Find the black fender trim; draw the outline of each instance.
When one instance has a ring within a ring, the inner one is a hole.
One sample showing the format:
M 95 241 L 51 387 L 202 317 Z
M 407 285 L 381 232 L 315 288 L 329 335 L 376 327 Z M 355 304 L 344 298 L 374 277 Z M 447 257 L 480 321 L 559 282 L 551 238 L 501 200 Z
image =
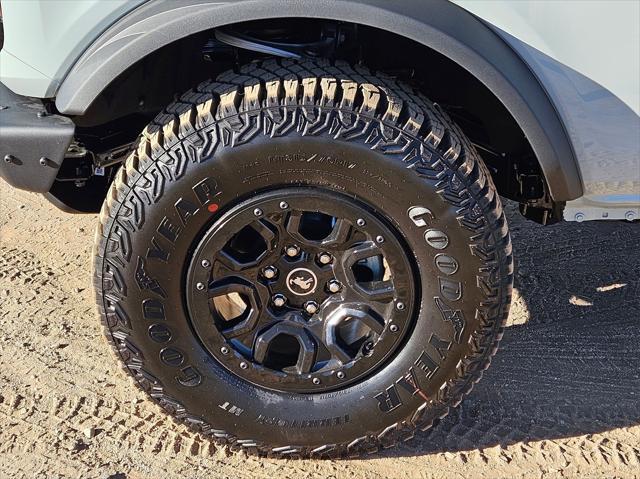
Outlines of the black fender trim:
M 123 71 L 158 48 L 192 34 L 221 26 L 244 21 L 283 17 L 305 17 L 347 21 L 387 30 L 416 41 L 446 56 L 467 70 L 490 89 L 513 116 L 531 144 L 543 170 L 551 196 L 556 201 L 567 201 L 582 196 L 582 186 L 573 149 L 557 112 L 542 86 L 526 64 L 499 35 L 474 15 L 446 0 L 299 0 L 292 2 L 285 0 L 229 0 L 210 3 L 199 0 L 156 0 L 144 4 L 122 18 L 100 36 L 84 53 L 70 71 L 59 89 L 56 100 L 57 110 L 68 115 L 82 115 L 96 97 Z
M 74 136 L 75 124 L 65 116 L 48 113 L 42 100 L 18 95 L 0 82 L 0 177 L 16 188 L 43 193 L 50 189 L 61 165 L 65 154 Z

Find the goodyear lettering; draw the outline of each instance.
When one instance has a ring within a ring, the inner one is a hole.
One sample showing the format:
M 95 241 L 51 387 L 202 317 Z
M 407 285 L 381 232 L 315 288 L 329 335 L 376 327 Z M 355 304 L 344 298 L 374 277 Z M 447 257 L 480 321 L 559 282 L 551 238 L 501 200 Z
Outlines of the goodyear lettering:
M 155 299 L 145 299 L 142 304 L 143 312 L 143 318 L 150 320 L 166 320 L 165 313 L 163 303 L 159 300 Z
M 199 202 L 201 206 L 204 206 L 211 202 L 213 199 L 221 193 L 218 188 L 218 185 L 216 180 L 212 178 L 206 178 L 195 185 L 192 189 Z
M 425 227 L 429 225 L 434 218 L 433 214 L 428 208 L 417 206 L 409 208 L 408 213 L 409 217 L 417 227 Z
M 198 211 L 198 207 L 193 203 L 187 200 L 180 198 L 175 204 L 175 209 L 178 214 L 183 225 L 186 225 L 189 218 L 195 215 Z
M 440 292 L 444 298 L 450 301 L 455 301 L 459 300 L 462 296 L 462 285 L 460 282 L 445 278 L 438 277 L 439 285 Z
M 169 257 L 169 253 L 162 248 L 158 243 L 155 235 L 151 240 L 151 247 L 147 251 L 146 258 L 153 258 L 158 259 L 164 262 L 167 262 Z
M 181 232 L 182 231 L 180 227 L 175 225 L 165 216 L 157 229 L 158 233 L 168 240 L 169 242 L 174 243 Z
M 393 384 L 387 388 L 385 392 L 382 392 L 373 397 L 378 401 L 378 406 L 381 411 L 386 413 L 391 411 L 402 405 L 402 402 L 394 384 Z
M 143 258 L 139 256 L 138 258 L 136 270 L 135 274 L 135 278 L 136 282 L 141 290 L 149 290 L 153 292 L 162 297 L 166 297 L 166 294 L 158 282 L 147 273 L 145 267 L 145 262 Z
M 429 340 L 430 351 L 424 350 L 409 370 L 399 378 L 384 391 L 374 396 L 378 403 L 378 407 L 381 412 L 388 413 L 399 407 L 403 404 L 403 397 L 411 397 L 417 394 L 427 401 L 427 396 L 422 390 L 420 386 L 420 377 L 422 376 L 423 380 L 433 377 L 438 370 L 447 353 L 451 346 L 451 342 L 442 339 L 433 333 Z
M 442 317 L 445 322 L 451 322 L 454 332 L 454 339 L 456 343 L 460 343 L 466 325 L 466 321 L 462 311 L 457 309 L 453 309 L 449 306 L 439 297 L 434 297 L 435 304 L 440 312 Z

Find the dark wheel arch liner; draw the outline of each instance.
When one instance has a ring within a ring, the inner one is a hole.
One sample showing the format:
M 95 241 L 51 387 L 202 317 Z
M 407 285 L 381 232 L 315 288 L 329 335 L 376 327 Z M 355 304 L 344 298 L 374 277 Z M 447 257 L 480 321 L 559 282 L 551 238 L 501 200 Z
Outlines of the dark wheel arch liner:
M 566 201 L 582 196 L 582 186 L 574 152 L 563 125 L 545 90 L 526 64 L 496 32 L 475 16 L 446 0 L 314 0 L 290 2 L 280 0 L 204 2 L 200 0 L 186 0 L 177 4 L 170 0 L 158 0 L 144 4 L 121 19 L 99 37 L 84 53 L 65 78 L 57 94 L 56 105 L 60 112 L 69 115 L 82 115 L 98 95 L 124 70 L 160 47 L 197 32 L 228 24 L 251 20 L 284 17 L 303 17 L 333 19 L 363 24 L 393 32 L 418 42 L 446 56 L 467 70 L 490 89 L 513 116 L 531 144 L 543 170 L 552 198 L 556 201 Z

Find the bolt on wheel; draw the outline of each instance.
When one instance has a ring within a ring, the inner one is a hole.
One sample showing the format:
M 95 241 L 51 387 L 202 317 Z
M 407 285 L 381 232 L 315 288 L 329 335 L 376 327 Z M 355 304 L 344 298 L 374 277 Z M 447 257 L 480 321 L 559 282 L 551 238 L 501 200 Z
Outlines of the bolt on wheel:
M 187 304 L 193 326 L 210 353 L 231 372 L 252 383 L 282 391 L 315 392 L 339 388 L 365 377 L 381 366 L 399 346 L 411 325 L 416 297 L 415 274 L 401 237 L 384 219 L 364 204 L 332 192 L 316 189 L 290 188 L 264 193 L 231 209 L 204 234 L 195 250 L 187 278 L 188 287 Z M 211 261 L 210 268 L 196 268 L 206 257 Z

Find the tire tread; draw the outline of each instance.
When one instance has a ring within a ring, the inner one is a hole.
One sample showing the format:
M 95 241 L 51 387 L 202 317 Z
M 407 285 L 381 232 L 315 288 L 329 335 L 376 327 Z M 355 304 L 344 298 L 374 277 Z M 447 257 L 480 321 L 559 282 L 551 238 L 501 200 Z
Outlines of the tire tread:
M 305 457 L 351 457 L 374 452 L 412 438 L 415 430 L 426 430 L 455 407 L 480 379 L 496 350 L 509 309 L 513 276 L 513 262 L 509 232 L 500 201 L 487 169 L 464 135 L 443 110 L 409 86 L 383 73 L 370 71 L 364 67 L 323 60 L 301 61 L 270 59 L 252 63 L 201 83 L 161 111 L 141 134 L 135 148 L 117 174 L 101 209 L 94 242 L 94 283 L 97 304 L 106 337 L 136 385 L 149 393 L 158 404 L 181 422 L 209 437 L 230 447 L 270 456 Z M 166 181 L 173 181 L 186 166 L 166 161 L 172 149 L 202 139 L 198 132 L 215 124 L 216 138 L 209 138 L 204 150 L 211 154 L 221 140 L 239 144 L 262 132 L 276 137 L 294 129 L 310 135 L 328 131 L 336 138 L 366 138 L 373 148 L 385 154 L 399 155 L 425 182 L 433 185 L 444 200 L 456 208 L 460 225 L 473 233 L 472 253 L 482 260 L 483 265 L 476 277 L 485 298 L 476 313 L 480 326 L 469 336 L 470 353 L 459 362 L 456 376 L 445 383 L 437 396 L 424 403 L 404 420 L 376 433 L 364 436 L 343 444 L 330 444 L 313 448 L 289 446 L 272 449 L 249 438 L 238 438 L 189 413 L 180 402 L 166 394 L 159 380 L 144 370 L 144 357 L 126 335 L 126 312 L 118 311 L 117 303 L 105 299 L 118 287 L 117 260 L 112 266 L 111 253 L 126 254 L 127 236 L 144 224 L 144 208 L 160 199 Z M 422 152 L 436 150 L 439 158 L 424 154 L 415 159 L 415 147 Z M 253 116 L 262 119 L 264 124 L 255 126 L 248 119 Z M 330 123 L 324 113 L 329 110 L 337 112 Z

